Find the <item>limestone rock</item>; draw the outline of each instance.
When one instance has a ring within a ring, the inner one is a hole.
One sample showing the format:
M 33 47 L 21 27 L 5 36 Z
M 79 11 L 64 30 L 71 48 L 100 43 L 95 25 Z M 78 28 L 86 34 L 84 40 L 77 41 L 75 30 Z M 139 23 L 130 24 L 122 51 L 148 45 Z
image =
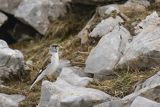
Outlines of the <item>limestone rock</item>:
M 101 21 L 93 30 L 89 35 L 91 37 L 101 37 L 111 32 L 113 31 L 111 30 L 115 29 L 113 28 L 119 25 L 119 23 L 123 22 L 123 18 L 122 20 L 118 15 L 116 18 L 110 17 L 106 19 Z
M 54 73 L 54 77 L 57 78 L 58 78 L 61 73 L 63 68 L 66 67 L 70 67 L 71 65 L 69 60 L 60 59 L 62 60 L 59 61 L 59 65 L 57 69 Z
M 59 69 L 60 67 L 62 69 L 64 67 L 70 67 L 71 65 L 70 61 L 68 60 L 60 59 Z
M 20 102 L 24 100 L 26 98 L 24 96 L 20 95 L 9 95 L 1 93 L 0 94 L 0 107 L 18 107 L 19 103 Z
M 151 25 L 157 25 L 157 21 L 158 23 L 160 20 L 159 16 L 158 16 L 157 12 L 153 12 L 152 14 L 148 16 L 138 24 L 135 28 L 135 33 L 138 34 L 139 33 L 144 29 Z
M 88 77 L 92 78 L 94 76 L 91 74 L 87 73 L 86 74 L 82 68 L 75 66 L 74 67 L 70 67 L 70 69 L 72 69 L 74 73 L 81 77 Z
M 159 62 L 160 52 L 160 27 L 157 22 L 157 25 L 151 25 L 141 31 L 126 48 L 124 52 L 123 56 L 120 60 L 117 67 L 123 69 L 127 67 L 128 69 L 128 67 L 132 69 L 140 69 L 154 67 L 160 64 Z
M 7 43 L 5 41 L 0 39 L 0 48 L 9 48 Z
M 45 34 L 47 30 L 49 25 L 49 17 L 50 19 L 50 20 L 54 20 L 60 17 L 60 16 L 65 14 L 66 13 L 66 9 L 64 4 L 59 0 L 23 0 L 23 1 L 16 10 L 15 12 L 15 16 L 23 21 L 28 24 L 35 28 L 36 30 L 42 34 Z
M 60 17 L 64 17 L 65 16 L 67 12 L 66 5 L 63 1 L 62 3 L 61 0 L 49 0 L 49 12 L 48 13 L 49 21 L 54 21 L 58 18 Z
M 136 98 L 133 102 L 130 107 L 160 107 L 160 103 L 158 103 L 154 101 L 147 99 L 143 97 L 136 97 Z
M 102 6 L 97 8 L 98 14 L 99 14 L 101 18 L 106 18 L 111 16 L 113 12 L 114 13 L 119 13 L 120 12 L 119 8 L 117 4 L 110 4 L 112 5 L 108 5 Z
M 86 63 L 85 72 L 90 73 L 96 74 L 107 75 L 111 74 L 113 69 L 120 59 L 123 54 L 124 51 L 126 46 L 131 38 L 130 33 L 122 26 L 116 26 L 113 31 L 102 37 L 97 46 L 91 50 L 91 51 L 86 61 Z
M 1 80 L 3 78 L 9 78 L 9 75 L 18 75 L 22 73 L 23 72 L 24 64 L 23 54 L 20 51 L 16 50 L 10 49 L 5 41 L 1 40 L 0 41 L 0 76 Z
M 153 76 L 151 77 L 146 80 L 141 84 L 140 84 L 136 87 L 135 91 L 137 91 L 146 87 L 149 87 L 151 85 L 160 83 L 160 72 L 158 72 Z
M 102 103 L 105 101 L 109 101 L 111 98 L 110 96 L 98 90 L 94 89 L 87 88 L 81 87 L 79 87 L 71 85 L 63 80 L 59 79 L 54 83 L 50 83 L 52 82 L 45 81 L 42 83 L 41 94 L 40 102 L 38 106 L 39 107 L 91 107 L 97 104 Z
M 7 21 L 8 17 L 4 14 L 0 12 L 0 27 L 5 23 L 3 22 Z
M 124 105 L 123 105 L 121 100 L 114 100 L 107 102 L 94 106 L 95 107 L 124 107 Z
M 93 107 L 131 107 L 131 104 L 132 104 L 132 107 L 150 107 L 150 106 L 148 106 L 149 105 L 149 102 L 152 105 L 153 104 L 159 105 L 158 103 L 155 102 L 155 100 L 159 102 L 160 101 L 160 97 L 159 97 L 160 95 L 159 95 L 159 91 L 160 91 L 160 84 L 154 84 L 154 85 L 150 85 L 149 87 L 146 87 L 136 92 L 134 92 L 132 94 L 128 95 L 121 99 L 118 100 L 112 100 L 113 101 L 105 102 L 105 103 L 102 103 Z M 140 104 L 139 106 L 135 106 L 135 104 Z M 146 102 L 147 105 L 143 105 L 143 104 L 145 104 L 144 102 Z M 143 106 L 140 106 L 140 105 L 143 105 Z M 155 106 L 155 107 L 158 107 L 158 106 Z M 143 99 L 142 97 L 144 97 Z M 149 101 L 148 99 L 150 99 Z M 151 107 L 153 107 L 153 106 L 151 106 Z M 142 97 L 139 96 L 142 96 Z M 144 101 L 141 101 L 144 100 Z M 152 101 L 151 101 L 152 100 Z M 148 104 L 147 103 L 148 103 Z M 134 105 L 134 106 L 133 106 Z
M 8 13 L 13 14 L 14 14 L 15 11 L 19 5 L 23 0 L 0 0 L 0 10 L 2 10 Z
M 89 82 L 93 81 L 92 80 L 91 78 L 85 77 L 81 77 L 78 75 L 73 71 L 71 70 L 73 69 L 67 68 L 63 68 L 61 73 L 59 77 L 57 77 L 67 82 L 72 85 L 85 87 L 86 86 L 90 83 Z
M 125 105 L 129 105 L 134 101 L 136 97 L 141 96 L 145 97 L 146 98 L 154 101 L 158 101 L 159 103 L 160 99 L 160 91 L 159 93 L 160 89 L 160 84 L 154 84 L 152 85 L 151 85 L 142 89 L 127 96 L 122 99 L 122 101 Z

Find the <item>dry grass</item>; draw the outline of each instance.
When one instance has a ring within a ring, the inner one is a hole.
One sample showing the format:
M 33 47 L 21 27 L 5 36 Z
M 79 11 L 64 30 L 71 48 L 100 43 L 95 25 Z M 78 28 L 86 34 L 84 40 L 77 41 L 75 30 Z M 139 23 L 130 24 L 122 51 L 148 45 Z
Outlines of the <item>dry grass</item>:
M 115 72 L 114 76 L 111 80 L 99 81 L 93 81 L 89 86 L 89 87 L 101 90 L 113 96 L 118 97 L 123 97 L 129 94 L 134 91 L 137 82 L 141 82 L 145 80 L 156 73 L 156 72 L 160 70 L 160 67 L 156 67 L 150 70 L 142 71 L 123 71 Z

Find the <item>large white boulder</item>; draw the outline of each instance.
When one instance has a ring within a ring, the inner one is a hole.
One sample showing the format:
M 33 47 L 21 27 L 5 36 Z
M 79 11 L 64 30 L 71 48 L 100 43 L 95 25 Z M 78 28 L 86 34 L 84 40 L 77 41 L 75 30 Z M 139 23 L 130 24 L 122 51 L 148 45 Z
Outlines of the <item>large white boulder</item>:
M 80 87 L 71 85 L 63 80 L 61 79 L 59 79 L 54 83 L 47 81 L 43 81 L 41 91 L 41 96 L 40 101 L 38 105 L 38 107 L 91 107 L 97 104 L 102 103 L 106 101 L 110 101 L 111 97 L 110 95 L 105 94 L 105 93 L 95 89 Z
M 89 35 L 91 37 L 100 37 L 104 36 L 113 31 L 113 29 L 117 26 L 122 22 L 123 22 L 123 18 L 122 20 L 121 17 L 118 16 L 114 18 L 112 17 L 110 17 L 101 21 L 93 30 Z
M 66 13 L 66 9 L 64 4 L 59 0 L 23 0 L 16 10 L 15 12 L 15 16 L 23 21 L 28 24 L 35 28 L 36 30 L 42 34 L 45 34 L 49 26 L 49 22 L 50 20 L 54 20 L 62 16 Z
M 93 107 L 125 107 L 122 102 L 121 100 L 113 100 L 111 101 L 99 104 Z
M 147 99 L 143 97 L 139 97 L 141 96 L 138 97 L 137 96 L 133 102 L 130 107 L 160 107 L 160 103 L 158 103 L 154 101 Z
M 5 41 L 0 39 L 0 48 L 9 48 L 7 43 Z
M 68 60 L 61 59 L 59 62 L 59 65 L 57 69 L 54 73 L 54 77 L 57 78 L 58 78 L 61 73 L 63 68 L 66 67 L 70 67 L 71 65 L 70 61 Z
M 156 11 L 154 12 L 148 16 L 138 24 L 135 28 L 135 33 L 138 34 L 139 33 L 146 28 L 151 25 L 157 25 L 157 22 L 160 22 L 160 18 L 157 13 Z
M 145 106 L 143 105 L 144 103 L 143 102 L 147 101 L 146 103 L 147 104 L 147 102 L 151 102 L 151 105 L 153 104 L 152 101 L 154 102 L 155 101 L 158 100 L 159 101 L 160 98 L 160 94 L 159 91 L 160 91 L 160 83 L 157 84 L 154 84 L 137 91 L 137 92 L 134 92 L 129 95 L 128 95 L 121 99 L 116 99 L 116 100 L 109 101 L 104 103 L 99 104 L 93 107 L 131 107 L 132 102 L 133 103 L 133 101 L 136 101 L 136 103 L 139 103 L 142 104 L 143 106 L 135 106 L 135 107 L 148 107 L 147 105 Z M 137 101 L 137 97 L 142 96 L 153 101 L 152 101 L 148 101 L 148 100 L 143 99 L 144 100 L 143 102 L 139 102 Z M 153 107 L 152 105 L 151 107 Z M 154 106 L 157 107 L 157 106 Z M 135 100 L 136 99 L 136 100 Z M 159 104 L 158 104 L 159 105 Z M 133 106 L 134 107 L 134 106 Z M 149 106 L 150 107 L 150 106 Z
M 77 73 L 76 75 L 76 71 L 75 73 L 72 69 L 68 68 L 64 67 L 66 68 L 63 68 L 61 73 L 59 77 L 57 77 L 67 82 L 72 85 L 85 87 L 86 86 L 92 81 L 92 79 L 87 77 L 80 77 Z
M 160 71 L 158 72 L 153 76 L 149 78 L 142 83 L 137 85 L 137 86 L 135 90 L 136 91 L 137 91 L 146 87 L 150 87 L 148 86 L 160 83 Z
M 112 5 L 108 5 L 102 6 L 97 8 L 97 11 L 101 18 L 106 18 L 111 16 L 113 12 L 114 13 L 120 13 L 120 12 L 119 8 L 117 4 L 110 4 Z
M 48 16 L 50 21 L 53 21 L 60 17 L 64 17 L 67 12 L 66 5 L 66 3 L 64 2 L 61 1 L 63 0 L 49 0 L 49 11 Z
M 129 105 L 134 101 L 136 97 L 141 96 L 145 97 L 146 98 L 154 101 L 160 98 L 160 92 L 159 94 L 160 87 L 160 83 L 156 84 L 154 84 L 144 88 L 136 92 L 134 92 L 131 94 L 127 96 L 125 96 L 122 100 L 122 101 L 125 105 Z
M 1 93 L 0 94 L 0 107 L 18 107 L 19 103 L 20 102 L 24 100 L 25 98 L 25 96 L 19 95 L 9 95 Z
M 23 73 L 24 65 L 24 60 L 23 55 L 20 51 L 11 49 L 12 48 L 9 48 L 6 42 L 2 40 L 0 40 L 0 79 L 5 78 L 9 78 L 9 75 L 18 75 L 22 73 Z
M 113 31 L 102 37 L 97 46 L 91 50 L 91 51 L 86 61 L 86 63 L 85 72 L 90 73 L 96 74 L 107 75 L 111 74 L 113 69 L 120 59 L 123 54 L 124 51 L 126 46 L 129 42 L 132 37 L 131 36 L 129 32 L 122 26 L 118 26 L 114 27 Z
M 83 68 L 75 66 L 74 67 L 70 67 L 70 69 L 72 69 L 74 73 L 80 76 L 81 77 L 88 77 L 92 78 L 94 76 L 92 74 L 86 73 L 85 73 Z
M 2 10 L 8 13 L 13 14 L 14 14 L 15 11 L 19 5 L 23 0 L 0 0 L 0 10 Z
M 123 68 L 128 68 L 128 67 L 132 69 L 142 69 L 147 68 L 154 67 L 160 64 L 160 31 L 160 27 L 157 22 L 157 25 L 151 25 L 141 31 L 126 48 L 124 52 L 123 56 L 120 60 L 117 67 L 120 68 L 125 69 Z

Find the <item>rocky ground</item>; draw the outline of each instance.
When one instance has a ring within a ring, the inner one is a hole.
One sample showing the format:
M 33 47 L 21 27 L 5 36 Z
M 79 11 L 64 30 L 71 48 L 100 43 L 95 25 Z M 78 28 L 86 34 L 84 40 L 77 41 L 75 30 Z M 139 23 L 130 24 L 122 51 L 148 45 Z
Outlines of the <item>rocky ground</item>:
M 160 49 L 159 42 L 160 32 L 160 5 L 159 0 L 111 0 L 101 0 L 97 1 L 91 0 L 82 1 L 78 0 L 46 0 L 48 1 L 42 0 L 37 1 L 31 0 L 17 0 L 13 1 L 5 0 L 0 0 L 0 40 L 0 54 L 0 107 L 37 107 L 66 107 L 124 107 L 160 107 L 159 83 L 160 79 L 159 73 L 160 67 L 159 63 Z M 30 87 L 34 79 L 48 58 L 49 46 L 54 43 L 59 44 L 60 46 L 59 55 L 61 60 L 70 61 L 69 66 L 63 67 L 60 74 L 54 81 L 49 80 L 45 78 L 40 82 L 30 91 Z

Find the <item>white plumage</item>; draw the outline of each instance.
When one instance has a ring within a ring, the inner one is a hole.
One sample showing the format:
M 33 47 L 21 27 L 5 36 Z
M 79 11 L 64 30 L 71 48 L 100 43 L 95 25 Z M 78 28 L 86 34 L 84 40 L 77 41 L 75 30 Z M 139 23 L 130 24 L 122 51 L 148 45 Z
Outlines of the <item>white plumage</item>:
M 58 45 L 51 45 L 50 47 L 49 54 L 51 54 L 51 63 L 48 64 L 46 68 L 46 69 L 40 71 L 40 72 L 37 77 L 33 83 L 30 88 L 30 91 L 34 86 L 35 84 L 41 80 L 46 76 L 50 77 L 54 75 L 55 74 L 56 76 L 56 72 L 59 66 L 59 56 L 58 52 L 59 48 Z

